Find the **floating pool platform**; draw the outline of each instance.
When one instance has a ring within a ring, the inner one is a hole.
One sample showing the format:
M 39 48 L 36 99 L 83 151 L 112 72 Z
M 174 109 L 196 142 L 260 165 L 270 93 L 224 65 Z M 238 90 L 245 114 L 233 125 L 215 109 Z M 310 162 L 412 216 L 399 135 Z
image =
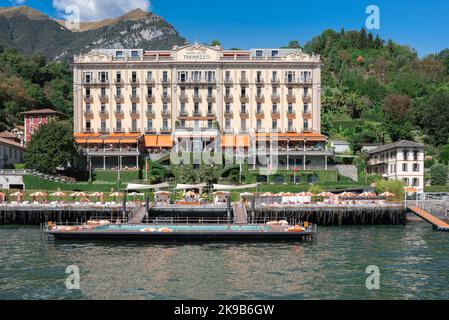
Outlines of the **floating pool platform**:
M 245 225 L 214 225 L 196 224 L 182 225 L 178 224 L 174 225 L 145 225 L 111 224 L 111 225 L 88 228 L 75 227 L 74 230 L 61 230 L 48 228 L 43 230 L 45 234 L 53 236 L 56 240 L 133 240 L 152 241 L 156 242 L 161 241 L 201 241 L 205 242 L 226 241 L 284 241 L 307 242 L 315 240 L 316 229 L 313 224 L 304 230 L 298 231 L 287 231 L 293 226 L 280 226 L 258 225 L 249 224 Z

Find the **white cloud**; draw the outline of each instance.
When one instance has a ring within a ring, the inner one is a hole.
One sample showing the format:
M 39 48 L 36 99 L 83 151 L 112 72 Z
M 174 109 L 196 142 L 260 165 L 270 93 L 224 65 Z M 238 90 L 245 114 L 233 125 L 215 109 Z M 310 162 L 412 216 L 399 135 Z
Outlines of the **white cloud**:
M 135 9 L 150 10 L 150 0 L 53 0 L 52 5 L 62 17 L 73 16 L 81 21 L 95 21 L 110 18 L 114 18 Z
M 22 5 L 27 1 L 25 0 L 9 0 L 9 2 L 15 5 Z

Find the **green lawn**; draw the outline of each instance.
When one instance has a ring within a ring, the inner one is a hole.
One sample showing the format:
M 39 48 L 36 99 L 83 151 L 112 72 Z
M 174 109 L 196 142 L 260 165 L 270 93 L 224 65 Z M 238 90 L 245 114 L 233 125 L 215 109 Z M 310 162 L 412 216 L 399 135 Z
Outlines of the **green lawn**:
M 425 192 L 449 192 L 449 186 L 427 186 L 423 189 L 425 189 Z

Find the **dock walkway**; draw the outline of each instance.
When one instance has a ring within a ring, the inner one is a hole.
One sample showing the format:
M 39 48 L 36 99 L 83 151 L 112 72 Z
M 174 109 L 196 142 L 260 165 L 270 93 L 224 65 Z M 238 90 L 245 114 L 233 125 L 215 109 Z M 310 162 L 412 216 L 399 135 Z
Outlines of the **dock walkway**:
M 246 209 L 244 205 L 242 204 L 234 204 L 233 213 L 234 211 L 234 223 L 237 224 L 247 224 L 248 222 Z
M 131 224 L 140 224 L 144 218 L 146 214 L 146 208 L 143 206 L 142 205 L 139 209 L 133 216 L 129 222 Z
M 422 209 L 419 208 L 415 206 L 411 206 L 407 208 L 416 215 L 424 220 L 429 223 L 432 224 L 433 228 L 439 231 L 449 231 L 449 224 L 437 218 L 431 214 Z

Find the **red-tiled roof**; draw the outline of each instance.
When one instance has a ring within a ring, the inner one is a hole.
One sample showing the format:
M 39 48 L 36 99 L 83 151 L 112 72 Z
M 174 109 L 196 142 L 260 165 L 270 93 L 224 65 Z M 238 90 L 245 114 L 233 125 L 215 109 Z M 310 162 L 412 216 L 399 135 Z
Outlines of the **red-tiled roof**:
M 7 139 L 3 138 L 0 138 L 0 144 L 8 145 L 9 146 L 13 147 L 17 149 L 22 149 L 20 150 L 25 151 L 25 148 L 19 143 L 12 140 Z
M 30 111 L 21 112 L 21 114 L 27 115 L 31 115 L 48 114 L 56 114 L 64 116 L 66 116 L 66 115 L 62 113 L 49 108 L 43 108 L 45 109 L 28 110 Z

